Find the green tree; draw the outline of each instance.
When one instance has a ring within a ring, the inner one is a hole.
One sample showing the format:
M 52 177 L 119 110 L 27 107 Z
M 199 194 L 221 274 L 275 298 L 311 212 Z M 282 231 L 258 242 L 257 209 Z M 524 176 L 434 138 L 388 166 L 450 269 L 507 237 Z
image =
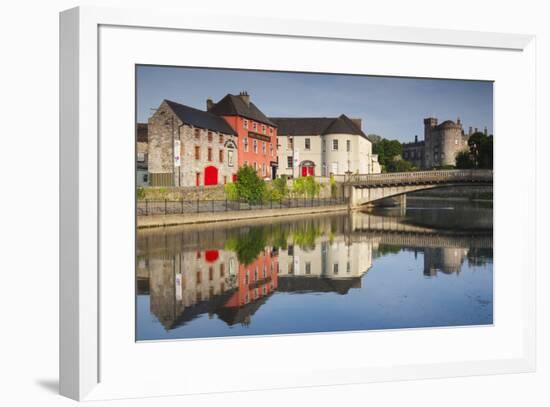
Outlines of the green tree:
M 475 163 L 475 168 L 481 168 L 488 169 L 493 167 L 493 135 L 488 136 L 485 134 L 480 132 L 476 132 L 469 137 L 468 144 L 472 157 Z
M 233 251 L 237 254 L 238 261 L 245 265 L 251 264 L 265 248 L 267 239 L 267 232 L 266 228 L 262 226 L 263 227 L 255 227 L 251 228 L 246 232 L 238 233 L 229 235 L 225 244 L 225 249 Z
M 402 144 L 397 140 L 390 140 L 382 138 L 378 141 L 373 143 L 373 153 L 378 155 L 378 160 L 381 165 L 385 167 L 392 161 L 396 160 L 400 156 L 402 155 Z
M 318 183 L 313 176 L 308 176 L 304 177 L 299 177 L 293 181 L 293 192 L 296 196 L 301 197 L 314 197 L 319 195 L 321 188 L 321 184 Z
M 266 188 L 266 182 L 258 176 L 256 171 L 252 167 L 245 165 L 238 170 L 236 178 L 236 188 L 238 197 L 245 200 L 249 203 L 257 203 L 261 202 L 265 194 Z
M 289 193 L 289 189 L 287 183 L 287 179 L 285 175 L 281 177 L 276 179 L 272 181 L 270 195 L 271 199 L 279 202 L 288 197 Z
M 389 161 L 386 165 L 386 171 L 389 172 L 402 172 L 415 171 L 416 167 L 410 162 L 402 159 L 394 158 L 393 160 Z
M 469 150 L 465 150 L 458 153 L 457 154 L 455 159 L 456 163 L 456 168 L 461 169 L 471 169 L 475 168 L 475 162 Z

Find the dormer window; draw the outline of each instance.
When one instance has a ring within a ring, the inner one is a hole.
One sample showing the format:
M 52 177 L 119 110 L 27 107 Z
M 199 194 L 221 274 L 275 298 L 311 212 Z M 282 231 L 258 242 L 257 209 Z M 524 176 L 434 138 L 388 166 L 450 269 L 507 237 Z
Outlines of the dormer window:
M 262 125 L 262 133 L 265 134 L 266 134 L 266 126 L 264 125 Z
M 243 121 L 243 127 L 246 129 L 248 129 L 248 121 L 249 120 L 245 119 Z
M 253 130 L 255 130 L 256 132 L 257 128 L 257 123 L 255 122 L 253 122 Z

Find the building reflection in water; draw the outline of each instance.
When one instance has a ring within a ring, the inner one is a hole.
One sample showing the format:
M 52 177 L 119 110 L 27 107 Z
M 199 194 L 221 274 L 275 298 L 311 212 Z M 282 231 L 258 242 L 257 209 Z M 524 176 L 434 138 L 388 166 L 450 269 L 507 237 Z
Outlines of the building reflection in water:
M 138 295 L 150 295 L 150 310 L 168 331 L 203 315 L 218 318 L 230 326 L 237 324 L 248 325 L 256 312 L 275 291 L 287 293 L 316 293 L 333 292 L 343 295 L 362 285 L 362 278 L 371 268 L 374 258 L 403 250 L 414 251 L 416 258 L 421 252 L 424 261 L 423 274 L 428 277 L 435 277 L 440 272 L 447 274 L 459 273 L 465 260 L 472 262 L 481 262 L 484 258 L 468 246 L 473 240 L 425 234 L 413 227 L 412 231 L 400 229 L 379 216 L 361 215 L 358 222 L 357 217 L 332 217 L 251 227 L 215 228 L 208 230 L 190 228 L 172 232 L 146 233 L 138 238 L 137 283 Z M 492 237 L 485 244 L 492 252 Z

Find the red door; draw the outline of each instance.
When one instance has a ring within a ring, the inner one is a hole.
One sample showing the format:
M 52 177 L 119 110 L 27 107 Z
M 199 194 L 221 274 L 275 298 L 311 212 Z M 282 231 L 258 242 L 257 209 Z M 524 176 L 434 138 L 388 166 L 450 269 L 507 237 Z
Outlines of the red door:
M 301 169 L 301 176 L 303 176 L 303 177 L 307 176 L 307 174 L 308 168 L 304 166 L 302 166 Z
M 308 167 L 308 174 L 309 176 L 313 176 L 314 174 L 314 167 L 312 166 L 310 167 Z
M 209 166 L 205 168 L 205 174 L 204 185 L 217 185 L 218 183 L 218 169 L 213 166 Z

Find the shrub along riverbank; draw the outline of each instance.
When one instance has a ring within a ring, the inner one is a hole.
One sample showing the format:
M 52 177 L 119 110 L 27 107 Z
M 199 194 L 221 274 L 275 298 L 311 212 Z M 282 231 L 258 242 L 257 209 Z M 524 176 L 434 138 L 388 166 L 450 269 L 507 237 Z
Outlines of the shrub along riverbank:
M 248 166 L 244 166 L 239 169 L 236 182 L 223 185 L 194 187 L 137 187 L 137 199 L 141 201 L 147 200 L 151 201 L 214 200 L 245 201 L 251 203 L 255 203 L 271 201 L 279 202 L 291 198 L 335 198 L 342 195 L 342 185 L 336 182 L 332 177 L 321 182 L 310 176 L 289 180 L 285 177 L 281 177 L 274 180 L 266 181 L 259 177 L 254 169 Z

